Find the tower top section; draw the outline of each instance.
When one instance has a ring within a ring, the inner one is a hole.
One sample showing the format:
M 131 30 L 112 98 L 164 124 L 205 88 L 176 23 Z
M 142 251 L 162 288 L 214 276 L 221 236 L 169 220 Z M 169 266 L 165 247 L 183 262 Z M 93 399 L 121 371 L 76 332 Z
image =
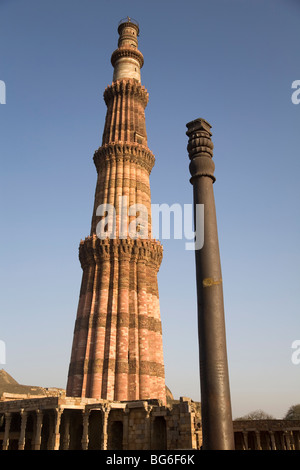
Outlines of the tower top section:
M 137 31 L 137 37 L 139 34 L 139 24 L 135 19 L 128 17 L 121 19 L 118 25 L 118 32 L 120 35 L 124 25 L 127 25 L 127 27 L 135 27 Z
M 142 53 L 138 50 L 138 46 L 139 26 L 137 21 L 128 17 L 120 20 L 118 27 L 119 38 L 118 43 L 118 48 L 112 53 L 111 62 L 114 68 L 113 81 L 124 79 L 134 79 L 141 83 L 141 77 L 140 70 L 144 63 L 144 59 Z

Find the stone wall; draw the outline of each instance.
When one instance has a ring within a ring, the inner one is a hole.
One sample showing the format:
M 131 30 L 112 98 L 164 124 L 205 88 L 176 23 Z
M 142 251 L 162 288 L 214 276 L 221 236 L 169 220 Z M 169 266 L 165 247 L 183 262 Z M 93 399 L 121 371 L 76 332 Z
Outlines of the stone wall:
M 200 446 L 199 433 L 200 414 L 199 406 L 185 397 L 166 406 L 159 400 L 120 402 L 111 402 L 103 400 L 72 398 L 62 396 L 33 399 L 10 401 L 0 403 L 0 445 L 3 450 L 12 449 L 54 449 L 70 450 L 81 449 L 123 450 L 137 450 L 194 449 Z
M 182 450 L 201 449 L 202 437 L 200 405 L 185 397 L 173 401 L 166 406 L 159 400 L 112 402 L 104 400 L 72 398 L 64 396 L 59 396 L 0 402 L 0 450 L 22 450 L 26 449 L 41 450 Z M 236 450 L 300 450 L 300 421 L 266 420 L 252 421 L 233 421 Z

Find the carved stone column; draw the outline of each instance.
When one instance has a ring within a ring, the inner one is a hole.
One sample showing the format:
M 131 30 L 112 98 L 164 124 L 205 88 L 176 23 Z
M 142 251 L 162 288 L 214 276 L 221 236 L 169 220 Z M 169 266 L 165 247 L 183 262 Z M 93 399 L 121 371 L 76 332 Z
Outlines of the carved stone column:
M 273 431 L 269 431 L 271 443 L 271 448 L 272 450 L 276 450 L 276 443 L 274 433 Z
M 261 444 L 260 433 L 259 431 L 255 431 L 256 441 L 256 448 L 257 450 L 261 450 Z
M 146 445 L 145 450 L 150 450 L 151 448 L 151 412 L 153 407 L 149 405 L 148 405 L 146 409 L 146 417 L 145 421 L 146 425 Z
M 62 450 L 69 450 L 70 440 L 70 416 L 69 414 L 65 412 L 64 415 L 64 424 L 62 442 Z
M 18 446 L 18 450 L 24 450 L 25 446 L 25 438 L 27 419 L 27 412 L 22 409 L 21 410 L 20 412 L 21 416 L 21 427 L 19 441 Z
M 101 446 L 101 450 L 107 450 L 108 435 L 107 430 L 108 432 L 108 419 L 110 410 L 110 406 L 108 405 L 104 405 L 102 409 L 103 417 L 102 431 Z
M 129 415 L 130 411 L 127 406 L 124 411 L 123 418 L 123 443 L 122 441 L 123 450 L 128 450 L 129 442 Z
M 82 443 L 82 450 L 88 450 L 89 439 L 88 434 L 89 426 L 89 422 L 90 410 L 85 410 L 87 411 L 83 411 L 83 431 L 81 443 Z
M 286 445 L 285 434 L 284 430 L 282 433 L 281 431 L 279 435 L 281 447 L 280 451 L 281 450 L 287 450 Z
M 40 450 L 41 442 L 41 436 L 43 420 L 43 412 L 40 410 L 36 410 L 36 425 L 34 441 L 33 446 L 33 450 Z
M 284 433 L 286 445 L 287 450 L 291 450 L 292 449 L 291 442 L 290 432 L 289 431 L 285 431 Z
M 243 431 L 243 436 L 244 450 L 248 450 L 249 446 L 248 441 L 248 433 L 247 431 Z
M 59 433 L 61 420 L 63 409 L 57 408 L 56 407 L 55 414 L 55 420 L 53 438 L 53 450 L 59 450 L 60 442 L 60 431 Z
M 297 430 L 293 432 L 294 442 L 295 446 L 295 450 L 300 450 L 299 433 L 299 431 Z
M 2 450 L 8 450 L 9 444 L 9 436 L 11 421 L 12 417 L 11 413 L 5 413 L 5 428 L 3 442 L 2 446 Z

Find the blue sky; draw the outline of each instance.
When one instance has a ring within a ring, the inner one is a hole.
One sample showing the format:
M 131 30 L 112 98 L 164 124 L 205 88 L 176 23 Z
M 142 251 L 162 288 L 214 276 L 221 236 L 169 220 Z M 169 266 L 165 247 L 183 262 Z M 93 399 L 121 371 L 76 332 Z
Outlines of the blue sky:
M 262 409 L 276 417 L 281 418 L 290 406 L 299 402 L 300 366 L 292 364 L 292 342 L 300 338 L 300 210 L 299 159 L 300 137 L 300 106 L 292 103 L 292 82 L 299 79 L 299 37 L 300 5 L 298 1 L 222 0 L 151 1 L 67 0 L 0 0 L 0 79 L 6 83 L 6 105 L 0 105 L 1 206 L 0 339 L 6 346 L 6 364 L 1 365 L 22 384 L 65 387 L 81 278 L 78 250 L 79 240 L 89 234 L 97 172 L 92 161 L 94 151 L 100 146 L 106 110 L 102 92 L 112 80 L 111 54 L 117 46 L 117 26 L 120 19 L 128 15 L 138 20 L 140 27 L 139 47 L 145 59 L 141 80 L 151 95 L 146 111 L 148 145 L 157 158 L 151 176 L 152 203 L 191 204 L 192 188 L 189 182 L 186 123 L 201 116 L 212 124 L 216 173 L 215 194 L 224 288 L 228 354 L 233 415 L 237 417 L 255 409 Z M 200 401 L 194 254 L 185 250 L 185 240 L 163 240 L 164 257 L 159 276 L 160 298 L 167 384 L 176 398 L 184 395 Z

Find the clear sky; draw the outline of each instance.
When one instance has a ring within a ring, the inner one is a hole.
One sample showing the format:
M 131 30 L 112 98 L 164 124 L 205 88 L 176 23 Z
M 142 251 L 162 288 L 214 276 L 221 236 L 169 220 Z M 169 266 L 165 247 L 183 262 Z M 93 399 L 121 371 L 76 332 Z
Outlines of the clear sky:
M 6 104 L 0 104 L 1 206 L 0 340 L 6 344 L 6 363 L 2 365 L 20 384 L 65 387 L 81 280 L 78 247 L 80 240 L 89 234 L 96 180 L 93 153 L 100 146 L 106 110 L 102 92 L 112 80 L 111 54 L 117 46 L 117 26 L 120 19 L 128 15 L 140 23 L 139 47 L 145 59 L 141 80 L 151 94 L 146 113 L 148 145 L 157 158 L 151 176 L 152 203 L 192 203 L 192 187 L 189 182 L 186 123 L 201 116 L 212 124 L 216 173 L 215 193 L 224 290 L 228 353 L 233 416 L 237 417 L 256 409 L 262 409 L 276 417 L 281 418 L 290 406 L 300 402 L 300 366 L 292 363 L 292 342 L 300 339 L 300 183 L 300 106 L 292 103 L 292 81 L 300 80 L 299 59 L 300 4 L 298 0 L 189 0 L 115 1 L 103 0 L 0 0 L 0 79 L 6 84 Z M 187 396 L 200 401 L 194 253 L 185 249 L 185 240 L 163 240 L 164 257 L 159 275 L 159 284 L 167 384 L 175 397 Z

